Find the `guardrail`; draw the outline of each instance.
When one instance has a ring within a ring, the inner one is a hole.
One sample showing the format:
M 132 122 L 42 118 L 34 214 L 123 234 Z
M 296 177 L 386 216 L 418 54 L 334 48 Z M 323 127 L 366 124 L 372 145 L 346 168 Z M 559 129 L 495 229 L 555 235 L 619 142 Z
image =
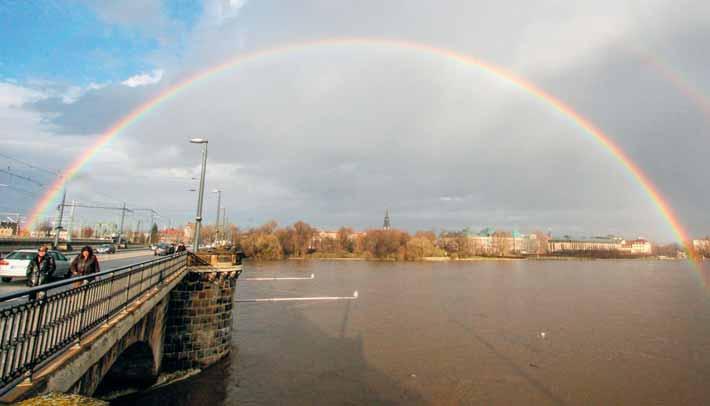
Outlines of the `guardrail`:
M 139 296 L 162 283 L 165 279 L 187 268 L 187 254 L 183 252 L 170 256 L 105 271 L 87 276 L 80 276 L 0 296 L 0 305 L 10 304 L 0 310 L 0 388 L 9 389 L 13 383 L 24 377 L 31 377 L 36 367 L 57 355 L 71 345 L 78 342 L 83 335 L 106 322 L 114 315 L 124 309 Z M 9 303 L 14 300 L 28 298 L 26 302 Z
M 121 253 L 139 251 L 150 251 L 152 252 L 148 246 L 141 246 L 139 247 L 133 247 L 117 249 L 115 253 Z M 66 256 L 78 255 L 81 251 L 77 250 L 72 250 L 74 251 L 62 251 L 62 253 Z M 103 254 L 99 254 L 95 252 L 95 254 L 100 255 L 105 255 Z M 109 255 L 114 255 L 112 254 L 106 254 Z
M 35 249 L 41 246 L 52 246 L 52 241 L 36 239 L 32 240 L 8 239 L 0 239 L 0 254 L 5 254 L 18 249 Z M 60 249 L 66 248 L 66 244 L 70 244 L 73 249 L 63 252 L 67 253 L 76 252 L 76 250 L 86 245 L 95 246 L 93 247 L 104 244 L 112 244 L 111 240 L 76 240 L 70 243 L 64 241 L 60 241 Z M 127 248 L 120 248 L 119 250 L 124 250 L 143 249 L 148 247 L 141 245 L 137 246 L 131 243 Z

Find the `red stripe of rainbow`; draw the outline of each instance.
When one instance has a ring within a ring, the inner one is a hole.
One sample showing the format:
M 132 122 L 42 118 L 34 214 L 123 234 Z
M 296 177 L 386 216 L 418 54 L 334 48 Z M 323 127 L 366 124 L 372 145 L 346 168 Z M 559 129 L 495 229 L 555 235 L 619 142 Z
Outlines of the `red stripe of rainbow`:
M 157 106 L 173 98 L 183 90 L 211 76 L 249 61 L 268 56 L 290 51 L 296 51 L 314 47 L 340 45 L 371 45 L 397 48 L 418 51 L 442 57 L 475 67 L 515 85 L 540 99 L 576 123 L 611 153 L 638 182 L 670 226 L 678 241 L 685 245 L 689 252 L 693 252 L 688 236 L 674 212 L 655 186 L 643 172 L 604 132 L 563 102 L 535 85 L 502 68 L 464 54 L 430 45 L 399 40 L 371 38 L 333 38 L 327 39 L 288 44 L 284 46 L 266 49 L 244 54 L 200 72 L 179 82 L 137 108 L 117 122 L 104 133 L 63 171 L 61 175 L 38 201 L 29 215 L 28 225 L 34 225 L 39 218 L 56 198 L 63 186 L 103 147 L 121 132 L 133 124 Z

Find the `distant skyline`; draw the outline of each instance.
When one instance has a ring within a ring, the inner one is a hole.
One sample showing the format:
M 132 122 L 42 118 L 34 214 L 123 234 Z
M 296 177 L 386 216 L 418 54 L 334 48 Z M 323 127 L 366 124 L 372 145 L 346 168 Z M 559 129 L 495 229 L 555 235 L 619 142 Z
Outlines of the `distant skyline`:
M 511 85 L 458 63 L 414 52 L 376 47 L 336 47 L 272 56 L 221 74 L 185 92 L 137 122 L 94 157 L 69 186 L 68 199 L 154 208 L 177 224 L 194 219 L 195 196 L 192 192 L 200 153 L 185 140 L 198 135 L 210 138 L 208 189 L 220 188 L 231 221 L 247 228 L 274 219 L 285 225 L 300 219 L 327 229 L 347 225 L 360 229 L 381 226 L 384 209 L 390 208 L 393 227 L 415 230 L 490 226 L 510 230 L 553 230 L 554 234 L 643 236 L 658 241 L 674 240 L 670 229 L 637 184 L 614 159 L 571 122 Z M 3 154 L 52 170 L 61 170 L 100 134 L 134 108 L 190 75 L 243 53 L 298 41 L 353 36 L 401 39 L 455 50 L 502 66 L 568 103 L 608 134 L 650 176 L 692 237 L 710 234 L 710 190 L 703 186 L 710 120 L 704 106 L 710 83 L 704 46 L 710 36 L 710 5 L 700 1 L 669 2 L 587 1 L 562 4 L 551 0 L 537 3 L 457 1 L 437 3 L 409 1 L 343 3 L 247 1 L 127 1 L 118 5 L 90 0 L 78 1 L 4 2 L 0 10 L 0 76 L 0 133 Z M 0 167 L 36 182 L 0 173 L 0 184 L 5 184 L 0 211 L 28 210 L 53 175 L 0 156 Z M 214 221 L 212 195 L 205 205 L 206 222 Z M 111 216 L 81 209 L 86 220 Z

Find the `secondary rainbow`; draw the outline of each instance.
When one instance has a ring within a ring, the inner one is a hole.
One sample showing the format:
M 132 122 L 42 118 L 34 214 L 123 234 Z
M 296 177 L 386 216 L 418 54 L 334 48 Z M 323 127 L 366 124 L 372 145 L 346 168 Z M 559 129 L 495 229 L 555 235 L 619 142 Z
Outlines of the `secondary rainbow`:
M 653 54 L 644 53 L 640 51 L 631 51 L 639 60 L 648 65 L 659 75 L 664 78 L 669 82 L 684 96 L 693 102 L 703 115 L 706 121 L 710 123 L 710 102 L 700 89 L 683 76 L 678 70 L 673 68 L 669 63 L 665 62 L 659 57 Z
M 199 83 L 212 76 L 250 61 L 268 56 L 320 47 L 353 45 L 387 47 L 416 51 L 450 59 L 479 69 L 515 85 L 519 88 L 534 96 L 570 119 L 601 144 L 611 155 L 615 157 L 640 185 L 666 221 L 679 242 L 685 244 L 688 251 L 692 252 L 688 236 L 674 212 L 655 186 L 639 167 L 614 143 L 612 139 L 590 121 L 578 113 L 573 108 L 537 86 L 505 69 L 465 54 L 431 45 L 391 39 L 367 38 L 333 38 L 327 39 L 287 44 L 282 46 L 246 53 L 198 73 L 177 83 L 137 108 L 117 122 L 105 132 L 89 147 L 80 154 L 61 174 L 38 201 L 30 213 L 28 223 L 32 226 L 56 199 L 63 186 L 108 143 L 122 132 L 163 103 L 177 96 L 183 90 Z

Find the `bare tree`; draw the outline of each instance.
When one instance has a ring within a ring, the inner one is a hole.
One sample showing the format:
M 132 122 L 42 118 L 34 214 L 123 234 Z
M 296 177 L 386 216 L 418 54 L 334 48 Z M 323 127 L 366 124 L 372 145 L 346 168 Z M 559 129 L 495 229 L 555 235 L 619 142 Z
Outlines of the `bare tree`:
M 51 223 L 49 221 L 45 220 L 38 225 L 37 229 L 44 234 L 45 237 L 49 237 L 51 232 L 53 228 Z
M 536 231 L 534 232 L 536 243 L 536 247 L 535 253 L 539 255 L 543 255 L 547 254 L 549 250 L 548 248 L 549 236 L 541 231 Z
M 510 254 L 511 246 L 510 242 L 512 237 L 511 232 L 500 231 L 496 231 L 492 236 L 493 250 L 495 255 L 500 256 L 506 256 Z

